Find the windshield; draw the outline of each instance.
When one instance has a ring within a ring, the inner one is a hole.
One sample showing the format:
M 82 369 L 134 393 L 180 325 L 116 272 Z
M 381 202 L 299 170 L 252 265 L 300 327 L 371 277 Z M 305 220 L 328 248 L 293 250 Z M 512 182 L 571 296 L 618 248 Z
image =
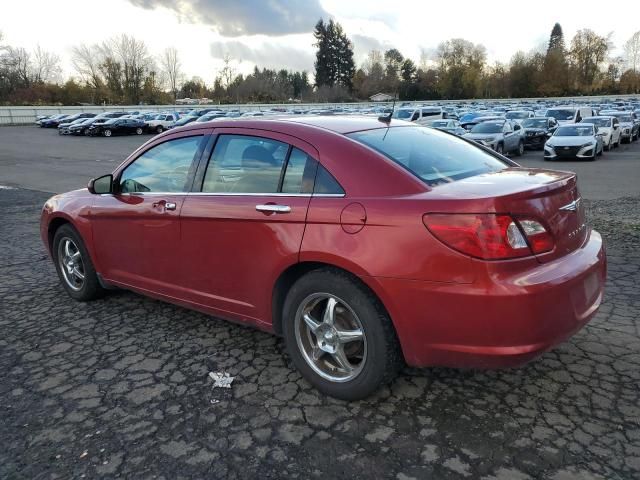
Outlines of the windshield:
M 558 128 L 553 136 L 593 136 L 593 127 L 590 125 L 581 126 L 577 125 L 571 126 L 563 126 Z
M 401 119 L 407 119 L 412 117 L 413 111 L 414 110 L 400 109 L 398 110 L 397 110 L 393 113 L 392 118 Z
M 461 139 L 433 129 L 422 127 L 396 127 L 354 132 L 347 136 L 368 146 L 379 152 L 407 169 L 430 186 L 451 182 L 484 173 L 497 171 L 507 168 L 506 164 L 479 148 Z
M 575 110 L 567 109 L 549 109 L 546 113 L 546 117 L 552 117 L 558 120 L 572 120 L 575 114 Z
M 529 112 L 519 112 L 513 111 L 511 112 L 507 112 L 504 116 L 508 119 L 524 119 L 528 117 L 529 116 Z
M 474 119 L 475 118 L 480 116 L 480 114 L 476 112 L 470 112 L 472 113 L 467 113 L 461 116 L 460 118 L 460 122 L 465 123 L 463 122 L 468 122 Z
M 503 122 L 491 122 L 489 121 L 487 122 L 480 123 L 476 125 L 471 129 L 471 133 L 500 133 L 502 130 Z
M 629 115 L 619 115 L 617 114 L 616 116 L 620 122 L 633 122 L 633 120 L 631 116 Z
M 586 118 L 581 121 L 584 123 L 591 123 L 599 127 L 610 127 L 611 125 L 611 120 L 610 118 L 602 117 L 589 117 L 591 118 Z
M 525 128 L 541 128 L 543 129 L 547 127 L 547 119 L 538 119 L 528 118 L 530 119 L 526 119 L 522 122 L 522 126 Z

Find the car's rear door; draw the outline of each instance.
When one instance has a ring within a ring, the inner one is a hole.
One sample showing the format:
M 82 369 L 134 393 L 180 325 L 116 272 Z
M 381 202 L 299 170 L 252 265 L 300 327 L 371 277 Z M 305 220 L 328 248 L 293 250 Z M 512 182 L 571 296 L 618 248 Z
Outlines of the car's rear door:
M 182 132 L 159 138 L 116 171 L 114 176 L 115 193 L 97 196 L 91 210 L 91 219 L 95 249 L 101 273 L 107 280 L 167 295 L 174 295 L 173 283 L 180 270 L 180 212 L 186 195 L 191 189 L 198 161 L 206 144 L 208 129 Z
M 214 130 L 210 144 L 203 157 L 196 179 L 197 191 L 187 196 L 181 212 L 182 234 L 182 263 L 185 273 L 180 279 L 183 298 L 217 311 L 221 316 L 231 312 L 233 317 L 258 325 L 268 325 L 271 320 L 270 307 L 274 282 L 281 271 L 288 266 L 297 262 L 315 175 L 317 152 L 312 146 L 296 138 L 276 132 L 255 129 L 222 128 Z

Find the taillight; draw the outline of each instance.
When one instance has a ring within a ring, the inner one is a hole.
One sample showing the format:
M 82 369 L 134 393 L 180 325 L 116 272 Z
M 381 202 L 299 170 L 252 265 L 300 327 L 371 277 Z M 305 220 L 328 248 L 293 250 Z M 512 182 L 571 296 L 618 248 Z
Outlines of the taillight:
M 509 215 L 493 214 L 426 214 L 423 218 L 424 224 L 435 237 L 448 246 L 462 253 L 478 258 L 489 260 L 517 258 L 547 251 L 553 248 L 553 240 L 542 224 L 534 220 L 528 219 L 516 220 Z

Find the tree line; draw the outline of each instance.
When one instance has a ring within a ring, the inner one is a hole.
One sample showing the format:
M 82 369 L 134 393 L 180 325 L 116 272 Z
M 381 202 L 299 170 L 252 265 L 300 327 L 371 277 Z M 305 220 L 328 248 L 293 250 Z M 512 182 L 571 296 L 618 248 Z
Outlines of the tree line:
M 424 52 L 418 62 L 406 57 L 396 48 L 370 51 L 362 65 L 355 66 L 353 44 L 338 22 L 319 20 L 314 29 L 316 56 L 312 80 L 308 71 L 292 71 L 256 67 L 247 75 L 237 72 L 238 60 L 225 55 L 221 69 L 213 76 L 211 84 L 198 77 L 186 78 L 178 51 L 171 46 L 155 57 L 144 42 L 130 35 L 124 34 L 93 45 L 79 44 L 70 51 L 74 75 L 63 81 L 60 56 L 39 46 L 31 51 L 6 44 L 0 31 L 0 104 L 21 105 L 44 104 L 169 104 L 180 98 L 209 98 L 217 103 L 324 102 L 363 100 L 378 92 L 388 93 L 402 100 L 541 97 L 552 96 L 640 93 L 640 30 L 625 42 L 622 56 L 612 57 L 613 46 L 609 38 L 588 29 L 580 30 L 566 43 L 561 25 L 555 23 L 546 46 L 527 52 L 517 51 L 508 63 L 489 63 L 485 46 L 457 38 L 444 41 L 430 54 Z

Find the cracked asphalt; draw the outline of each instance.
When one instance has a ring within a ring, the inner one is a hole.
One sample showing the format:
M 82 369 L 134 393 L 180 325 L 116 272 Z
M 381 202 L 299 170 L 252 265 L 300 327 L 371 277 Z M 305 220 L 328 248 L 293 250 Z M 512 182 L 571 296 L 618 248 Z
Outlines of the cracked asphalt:
M 640 213 L 640 196 L 586 202 L 591 223 L 604 234 L 608 247 L 609 273 L 605 300 L 596 318 L 570 340 L 522 369 L 482 372 L 445 369 L 405 369 L 396 382 L 365 401 L 349 403 L 322 396 L 299 376 L 283 353 L 282 341 L 272 336 L 131 293 L 116 291 L 92 303 L 76 303 L 65 294 L 38 236 L 39 210 L 49 194 L 24 189 L 0 189 L 0 468 L 1 479 L 98 478 L 353 478 L 525 480 L 530 479 L 640 479 Z M 236 377 L 230 389 L 214 388 L 210 371 L 225 371 Z

